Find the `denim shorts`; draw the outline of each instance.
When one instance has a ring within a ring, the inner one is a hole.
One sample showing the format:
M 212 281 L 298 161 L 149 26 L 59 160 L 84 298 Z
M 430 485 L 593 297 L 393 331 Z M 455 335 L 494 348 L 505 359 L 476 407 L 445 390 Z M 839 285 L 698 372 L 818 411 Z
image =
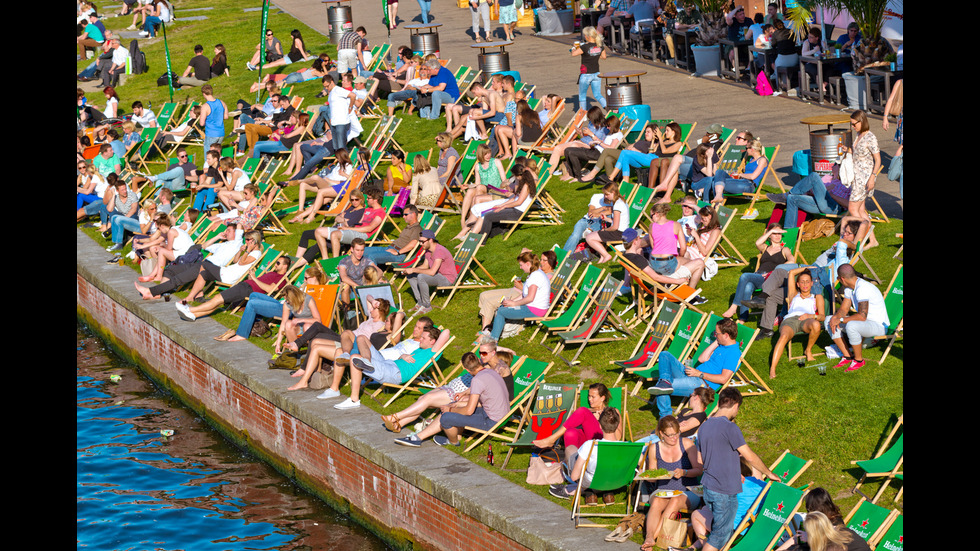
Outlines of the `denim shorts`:
M 650 267 L 656 272 L 665 276 L 669 276 L 677 271 L 678 263 L 676 256 L 668 259 L 663 259 L 651 258 L 649 261 Z
M 472 427 L 477 429 L 486 430 L 492 429 L 496 422 L 490 419 L 482 407 L 477 407 L 472 415 L 464 415 L 453 412 L 443 413 L 440 418 L 440 426 L 443 428 L 456 427 Z

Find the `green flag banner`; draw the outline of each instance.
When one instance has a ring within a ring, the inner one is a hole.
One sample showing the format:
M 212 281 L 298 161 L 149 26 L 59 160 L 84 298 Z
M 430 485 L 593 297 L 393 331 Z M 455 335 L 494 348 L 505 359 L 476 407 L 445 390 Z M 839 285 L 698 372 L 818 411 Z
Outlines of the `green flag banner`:
M 170 102 L 173 102 L 173 90 L 174 92 L 173 74 L 171 68 L 171 57 L 167 40 L 166 23 L 161 21 L 161 25 L 164 39 L 165 49 L 166 70 L 168 77 L 168 82 Z
M 263 4 L 261 20 L 260 47 L 260 52 L 258 69 L 259 73 L 259 83 L 262 79 L 262 71 L 266 58 L 266 37 L 268 13 L 270 5 L 269 0 L 263 0 Z M 256 92 L 256 103 L 259 101 L 261 93 L 261 89 Z

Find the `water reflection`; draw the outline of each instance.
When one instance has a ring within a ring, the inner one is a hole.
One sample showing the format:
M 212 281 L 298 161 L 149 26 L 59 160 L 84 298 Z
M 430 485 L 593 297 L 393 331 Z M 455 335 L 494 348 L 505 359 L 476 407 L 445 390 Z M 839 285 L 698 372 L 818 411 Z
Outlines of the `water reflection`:
M 173 398 L 160 392 L 131 366 L 112 355 L 97 338 L 77 326 L 76 503 L 76 535 L 78 548 L 117 549 L 259 550 L 264 549 L 363 551 L 380 551 L 389 548 L 365 530 L 293 485 L 272 469 L 229 443 Z M 165 438 L 160 429 L 174 429 L 174 437 Z

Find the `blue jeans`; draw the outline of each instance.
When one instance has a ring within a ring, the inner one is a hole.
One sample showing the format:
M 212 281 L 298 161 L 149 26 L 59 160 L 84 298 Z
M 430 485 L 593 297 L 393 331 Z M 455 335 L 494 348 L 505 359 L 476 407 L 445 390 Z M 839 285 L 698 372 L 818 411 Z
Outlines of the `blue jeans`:
M 332 155 L 334 151 L 332 143 L 328 142 L 322 145 L 305 144 L 300 146 L 300 151 L 303 156 L 304 163 L 301 169 L 291 180 L 292 181 L 304 179 L 322 160 L 328 156 Z
M 733 534 L 735 517 L 738 509 L 737 494 L 730 495 L 717 492 L 704 488 L 703 499 L 711 511 L 713 518 L 711 531 L 705 543 L 717 549 L 723 548 Z
M 451 104 L 456 100 L 448 93 L 441 90 L 432 91 L 432 103 L 431 107 L 422 108 L 419 113 L 421 118 L 432 120 L 435 120 L 439 118 L 443 104 Z
M 704 193 L 702 199 L 709 202 L 714 196 L 718 185 L 722 185 L 724 193 L 734 194 L 751 193 L 757 189 L 757 184 L 753 180 L 742 178 L 737 179 L 732 177 L 724 171 L 719 169 L 716 172 L 713 178 L 702 178 L 698 183 L 692 184 L 692 189 L 703 189 Z
M 185 188 L 185 174 L 183 169 L 179 167 L 172 168 L 155 176 L 154 180 L 155 184 L 159 187 L 169 189 L 174 192 L 182 190 Z M 158 190 L 157 195 L 160 194 Z
M 429 21 L 429 14 L 431 10 L 431 0 L 417 0 L 420 7 L 421 13 L 422 24 L 427 24 Z
M 415 90 L 400 90 L 390 94 L 387 99 L 387 105 L 392 106 L 405 101 L 416 100 L 418 96 L 418 92 Z
M 256 143 L 253 149 L 252 159 L 256 159 L 260 158 L 260 155 L 264 153 L 266 154 L 286 151 L 287 149 L 280 141 L 274 140 L 264 140 Z
M 216 202 L 217 188 L 207 188 L 197 192 L 193 206 L 196 210 L 202 211 L 210 205 Z
M 497 309 L 492 324 L 491 335 L 495 340 L 499 340 L 501 334 L 507 321 L 515 319 L 524 319 L 535 316 L 526 305 L 512 307 L 501 307 Z
M 98 70 L 98 65 L 97 67 L 98 61 L 96 57 L 96 61 L 93 62 L 81 72 L 78 76 L 86 78 L 94 78 Z
M 800 181 L 792 188 L 787 196 L 787 204 L 784 228 L 792 228 L 797 226 L 799 209 L 812 214 L 836 214 L 840 212 L 840 206 L 830 195 L 819 174 L 814 171 Z
M 649 166 L 652 161 L 658 158 L 658 155 L 651 153 L 643 153 L 633 150 L 623 150 L 620 154 L 615 166 L 621 170 L 623 178 L 628 180 L 631 167 L 640 167 Z
M 606 109 L 606 101 L 601 89 L 601 80 L 598 73 L 580 74 L 578 85 L 579 93 L 578 95 L 579 109 L 587 109 L 587 93 L 590 87 L 593 96 L 602 108 Z
M 568 252 L 573 252 L 582 238 L 586 229 L 592 229 L 593 231 L 597 231 L 601 230 L 601 220 L 597 218 L 592 219 L 584 217 L 577 221 L 571 234 L 564 244 L 563 249 Z
M 241 337 L 248 339 L 253 325 L 257 316 L 268 317 L 273 317 L 282 315 L 283 305 L 277 300 L 263 293 L 253 292 L 249 297 L 248 301 L 242 315 L 236 334 Z
M 370 246 L 364 248 L 364 257 L 378 265 L 398 263 L 404 262 L 406 255 L 402 254 L 394 254 L 387 251 L 389 247 L 379 246 Z
M 119 214 L 115 214 L 110 217 L 111 229 L 111 242 L 122 245 L 124 236 L 126 230 L 135 233 L 139 232 L 141 228 L 137 217 L 132 218 Z
M 671 383 L 673 387 L 672 395 L 661 395 L 656 397 L 656 402 L 659 412 L 659 417 L 672 414 L 670 396 L 690 396 L 694 389 L 704 386 L 704 380 L 698 377 L 691 377 L 686 375 L 684 365 L 669 352 L 665 351 L 658 356 L 659 378 Z
M 347 138 L 351 125 L 349 124 L 334 125 L 330 125 L 332 136 L 332 145 L 335 151 L 342 149 L 346 149 L 347 143 Z
M 203 148 L 205 152 L 209 150 L 210 146 L 214 143 L 220 144 L 225 136 L 223 135 L 219 136 L 205 136 L 203 142 Z M 245 142 L 245 140 L 243 139 L 240 141 Z
M 742 273 L 739 278 L 736 289 L 733 304 L 738 306 L 739 316 L 747 313 L 749 309 L 741 305 L 742 300 L 750 300 L 755 289 L 760 288 L 765 280 L 765 275 L 758 273 Z
M 155 25 L 163 23 L 159 17 L 155 16 L 146 17 L 144 26 L 143 30 L 149 33 L 150 38 L 155 36 Z

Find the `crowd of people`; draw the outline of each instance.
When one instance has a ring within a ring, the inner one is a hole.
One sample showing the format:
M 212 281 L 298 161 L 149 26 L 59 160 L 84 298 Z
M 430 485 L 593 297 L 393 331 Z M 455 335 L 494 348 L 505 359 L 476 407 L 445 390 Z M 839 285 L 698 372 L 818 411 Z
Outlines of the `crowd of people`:
M 337 59 L 309 53 L 299 31 L 293 30 L 288 53 L 271 30 L 266 33 L 265 67 L 312 61 L 310 68 L 267 76 L 252 88 L 267 95 L 263 105 L 238 100 L 234 114 L 207 81 L 229 74 L 228 52 L 218 43 L 210 60 L 198 44 L 178 82 L 200 87 L 201 101 L 183 125 L 163 122 L 138 100 L 124 116 L 115 84 L 126 53 L 92 10 L 79 10 L 88 21 L 78 42 L 80 57 L 89 47 L 103 52 L 78 80 L 101 78 L 106 107 L 98 110 L 78 91 L 77 220 L 92 218 L 118 263 L 132 235 L 129 258 L 141 264 L 134 288 L 144 300 L 157 300 L 189 287 L 187 296 L 174 302 L 177 317 L 189 323 L 223 309 L 242 308 L 240 324 L 214 339 L 229 343 L 254 339 L 268 320 L 279 318 L 271 366 L 292 370 L 287 391 L 315 388 L 339 410 L 359 408 L 366 378 L 386 385 L 403 386 L 439 357 L 454 335 L 431 320 L 433 295 L 463 276 L 451 243 L 477 233 L 491 239 L 532 208 L 544 158 L 517 155 L 544 134 L 560 98 L 546 94 L 537 112 L 509 75 L 496 75 L 465 90 L 435 56 L 419 56 L 403 45 L 390 69 L 373 70 L 364 26 L 339 38 Z M 807 361 L 825 331 L 841 357 L 835 366 L 851 373 L 865 366 L 864 341 L 888 332 L 889 320 L 880 290 L 854 269 L 855 252 L 873 226 L 864 205 L 882 160 L 866 113 L 856 110 L 850 117 L 856 136 L 849 186 L 836 171 L 830 178 L 806 177 L 777 201 L 787 205 L 785 220 L 770 223 L 755 243 L 760 255 L 754 271 L 742 273 L 721 321 L 706 330 L 713 341 L 691 367 L 665 350 L 658 356 L 659 376 L 648 389 L 656 404 L 658 423 L 641 469 L 666 469 L 672 476 L 657 488 L 681 491 L 674 499 L 652 500 L 646 523 L 644 550 L 653 546 L 665 520 L 681 509 L 690 511 L 704 549 L 721 548 L 740 519 L 736 497 L 745 483 L 741 473 L 779 480 L 749 447 L 734 422 L 743 398 L 728 382 L 739 368 L 738 324 L 761 308 L 760 337 L 774 339 L 769 376 L 775 379 L 785 345 L 797 334 L 805 333 Z M 598 62 L 607 55 L 600 28 L 587 27 L 572 55 L 582 57 L 578 102 L 585 112 L 572 137 L 551 151 L 547 163 L 563 181 L 595 182 L 598 191 L 586 205 L 565 207 L 578 221 L 561 227 L 562 253 L 609 268 L 625 259 L 663 288 L 700 287 L 719 272 L 713 255 L 723 236 L 718 214 L 726 195 L 754 191 L 768 169 L 762 140 L 743 130 L 732 138 L 745 151 L 743 168 L 730 174 L 718 167 L 722 150 L 721 125 L 713 123 L 688 151 L 678 124 L 650 124 L 629 144 L 619 118 L 608 112 L 598 85 Z M 523 324 L 544 318 L 566 294 L 551 284 L 559 263 L 555 250 L 522 250 L 515 260 L 524 276 L 503 287 L 480 292 L 476 348 L 459 359 L 462 373 L 381 420 L 400 446 L 417 447 L 430 438 L 440 446 L 458 446 L 466 427 L 489 431 L 508 415 L 515 392 L 511 363 L 520 353 L 498 346 Z M 622 413 L 609 406 L 609 388 L 597 382 L 588 386 L 588 407 L 579 408 L 552 435 L 534 441 L 535 448 L 561 447 L 568 480 L 549 489 L 552 496 L 567 499 L 590 480 L 598 465 L 589 459 L 596 442 L 624 439 Z M 409 163 L 400 147 L 386 150 L 384 178 L 354 178 L 373 171 L 368 154 L 351 155 L 363 131 L 360 118 L 386 95 L 388 115 L 404 102 L 406 116 L 445 120 L 445 131 L 436 135 L 437 162 L 418 156 Z M 335 205 L 342 206 L 332 223 L 302 231 L 296 252 L 262 266 L 274 191 L 299 187 L 298 208 L 286 224 L 313 224 Z M 846 213 L 836 243 L 811 264 L 799 264 L 783 229 L 797 227 L 799 210 L 814 214 Z M 154 175 L 127 159 L 143 131 L 159 127 L 157 147 L 162 150 L 195 134 L 204 148 L 199 167 L 182 144 L 173 149 L 176 160 Z M 851 540 L 833 504 L 807 504 L 809 523 L 839 550 Z M 423 212 L 443 204 L 450 189 L 458 189 L 460 232 L 449 239 L 421 223 Z M 281 86 L 319 79 L 324 103 L 311 114 L 298 112 Z M 655 199 L 639 220 L 621 194 L 621 184 L 641 169 Z M 125 2 L 122 15 L 143 16 L 147 35 L 173 11 L 165 1 Z M 415 306 L 402 310 L 389 298 L 368 296 L 362 304 L 359 289 L 404 279 Z M 278 153 L 290 155 L 280 180 L 255 181 L 243 164 Z M 476 148 L 472 177 L 459 174 L 458 138 L 488 140 Z M 340 284 L 337 305 L 320 303 L 317 292 L 328 282 L 325 259 L 340 259 L 333 267 Z M 386 241 L 375 244 L 391 214 L 384 206 L 386 195 L 398 200 L 402 227 Z M 500 2 L 502 20 L 507 38 L 513 38 L 509 3 Z M 487 2 L 472 0 L 475 39 Z M 843 302 L 826 301 L 824 289 L 840 283 Z M 690 397 L 688 408 L 674 416 L 671 397 Z M 177 213 L 173 206 L 178 197 L 190 195 L 189 207 Z M 245 66 L 252 71 L 260 61 L 261 44 Z M 397 3 L 388 2 L 392 29 L 397 23 Z M 368 78 L 385 82 L 373 92 L 364 87 Z M 398 434 L 433 412 L 406 437 Z M 83 153 L 98 144 L 98 153 L 89 161 Z M 589 89 L 598 105 L 586 109 Z M 706 299 L 697 295 L 687 305 L 700 306 Z M 217 231 L 196 234 L 200 223 Z M 235 153 L 226 157 L 221 145 L 232 145 Z M 701 481 L 703 496 L 688 490 Z M 424 20 L 432 7 L 420 0 Z

